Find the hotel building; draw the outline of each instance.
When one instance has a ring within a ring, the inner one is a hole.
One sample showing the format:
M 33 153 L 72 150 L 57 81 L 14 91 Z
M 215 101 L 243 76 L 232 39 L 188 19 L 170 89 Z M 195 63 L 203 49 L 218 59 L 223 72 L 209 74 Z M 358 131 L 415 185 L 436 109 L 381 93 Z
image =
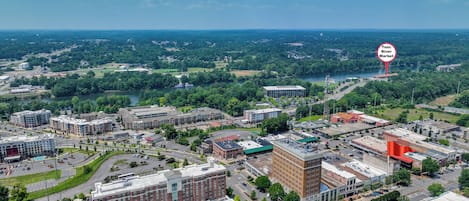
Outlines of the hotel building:
M 0 139 L 0 158 L 2 162 L 7 162 L 16 161 L 24 159 L 31 157 L 48 155 L 50 156 L 54 154 L 55 150 L 55 142 L 54 135 L 48 134 L 47 135 L 31 136 L 21 135 L 23 136 L 17 136 L 5 137 Z
M 167 170 L 161 171 L 155 174 L 144 176 L 135 176 L 122 179 L 107 184 L 99 183 L 95 183 L 95 190 L 91 192 L 91 201 L 97 201 L 120 200 L 126 201 L 135 200 L 145 201 L 143 200 L 174 201 L 182 200 L 187 201 L 194 201 L 217 200 L 225 197 L 226 189 L 226 167 L 217 164 L 210 158 L 208 164 L 196 165 L 192 165 L 172 170 Z

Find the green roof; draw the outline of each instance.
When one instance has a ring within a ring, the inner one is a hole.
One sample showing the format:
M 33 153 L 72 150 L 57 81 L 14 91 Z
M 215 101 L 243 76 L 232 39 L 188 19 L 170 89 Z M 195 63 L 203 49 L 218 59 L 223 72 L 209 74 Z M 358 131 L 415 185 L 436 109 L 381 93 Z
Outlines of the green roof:
M 264 146 L 256 148 L 248 149 L 244 150 L 244 154 L 247 155 L 261 152 L 268 151 L 269 151 L 273 149 L 273 145 L 266 145 L 268 146 Z
M 318 140 L 318 138 L 316 137 L 308 137 L 310 138 L 305 138 L 297 141 L 300 142 L 307 142 L 305 143 L 313 142 L 317 142 Z

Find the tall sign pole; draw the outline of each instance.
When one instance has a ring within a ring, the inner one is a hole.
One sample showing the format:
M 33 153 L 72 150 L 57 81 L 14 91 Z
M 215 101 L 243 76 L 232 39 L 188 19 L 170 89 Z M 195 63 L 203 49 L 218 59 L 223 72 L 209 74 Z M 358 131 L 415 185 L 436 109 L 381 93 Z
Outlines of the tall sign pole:
M 385 42 L 381 44 L 377 47 L 376 54 L 379 60 L 385 64 L 385 74 L 387 78 L 389 71 L 389 63 L 393 61 L 396 57 L 397 55 L 397 51 L 394 45 L 388 42 Z

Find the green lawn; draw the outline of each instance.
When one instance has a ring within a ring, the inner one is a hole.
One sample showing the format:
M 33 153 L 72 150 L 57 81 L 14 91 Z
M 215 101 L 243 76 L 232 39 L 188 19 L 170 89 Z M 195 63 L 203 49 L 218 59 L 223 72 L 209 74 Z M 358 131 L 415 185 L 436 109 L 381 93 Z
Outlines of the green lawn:
M 313 116 L 309 116 L 301 118 L 298 120 L 299 122 L 310 121 L 314 121 L 318 120 L 322 118 L 322 115 L 311 115 Z
M 194 67 L 189 67 L 188 70 L 189 73 L 196 72 L 202 72 L 206 71 L 204 72 L 210 72 L 214 70 L 211 68 Z
M 449 122 L 454 123 L 458 120 L 458 115 L 451 114 L 442 112 L 429 111 L 422 109 L 409 109 L 409 113 L 407 119 L 410 123 L 410 121 L 414 121 L 419 119 L 420 115 L 422 115 L 423 119 L 425 119 L 429 118 L 429 114 L 432 113 L 434 114 L 434 119 L 439 120 L 445 120 Z M 372 114 L 372 115 L 389 120 L 394 121 L 399 115 L 402 111 L 406 110 L 407 109 L 399 108 L 396 108 L 392 109 L 387 109 L 379 111 L 378 110 L 378 115 Z
M 48 193 L 51 194 L 57 193 L 74 187 L 84 183 L 88 181 L 96 172 L 103 163 L 111 157 L 121 154 L 123 154 L 126 152 L 112 152 L 104 155 L 98 158 L 87 165 L 76 168 L 76 175 L 62 182 L 55 186 L 48 189 Z M 34 200 L 46 196 L 47 191 L 45 190 L 41 190 L 29 193 L 28 200 Z M 85 167 L 88 167 L 88 171 L 85 171 Z
M 236 130 L 249 131 L 253 132 L 257 134 L 259 134 L 261 132 L 261 128 L 253 127 L 251 128 L 242 128 L 230 129 L 232 130 Z
M 194 108 L 191 106 L 185 106 L 177 108 L 178 111 L 185 113 L 189 112 Z
M 176 69 L 155 69 L 154 68 L 153 73 L 172 73 L 177 72 L 180 70 Z
M 88 145 L 88 146 L 89 150 L 87 151 L 86 152 L 86 147 L 87 145 L 82 145 L 82 149 L 81 150 L 78 148 L 61 148 L 63 151 L 63 153 L 73 153 L 77 152 L 88 155 L 93 155 L 97 152 L 95 152 L 92 150 L 91 150 L 93 146 L 94 145 Z
M 16 184 L 20 184 L 25 185 L 34 183 L 50 179 L 59 179 L 61 176 L 61 170 L 57 170 L 57 172 L 54 170 L 46 172 L 32 174 L 6 178 L 0 179 L 0 184 L 6 186 L 12 186 Z

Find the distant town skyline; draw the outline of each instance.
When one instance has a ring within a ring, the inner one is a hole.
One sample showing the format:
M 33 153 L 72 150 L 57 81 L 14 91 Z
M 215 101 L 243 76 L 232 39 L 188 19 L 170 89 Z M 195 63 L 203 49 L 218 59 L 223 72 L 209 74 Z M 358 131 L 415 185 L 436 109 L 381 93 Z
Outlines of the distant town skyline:
M 324 1 L 314 0 L 209 0 L 40 0 L 1 0 L 0 5 L 0 30 L 19 29 L 83 29 L 87 30 L 138 29 L 166 29 L 175 30 L 179 29 L 198 30 L 225 29 L 469 29 L 469 0 L 431 0 L 409 1 L 401 0 L 389 1 L 363 0 L 359 1 L 337 0 Z

